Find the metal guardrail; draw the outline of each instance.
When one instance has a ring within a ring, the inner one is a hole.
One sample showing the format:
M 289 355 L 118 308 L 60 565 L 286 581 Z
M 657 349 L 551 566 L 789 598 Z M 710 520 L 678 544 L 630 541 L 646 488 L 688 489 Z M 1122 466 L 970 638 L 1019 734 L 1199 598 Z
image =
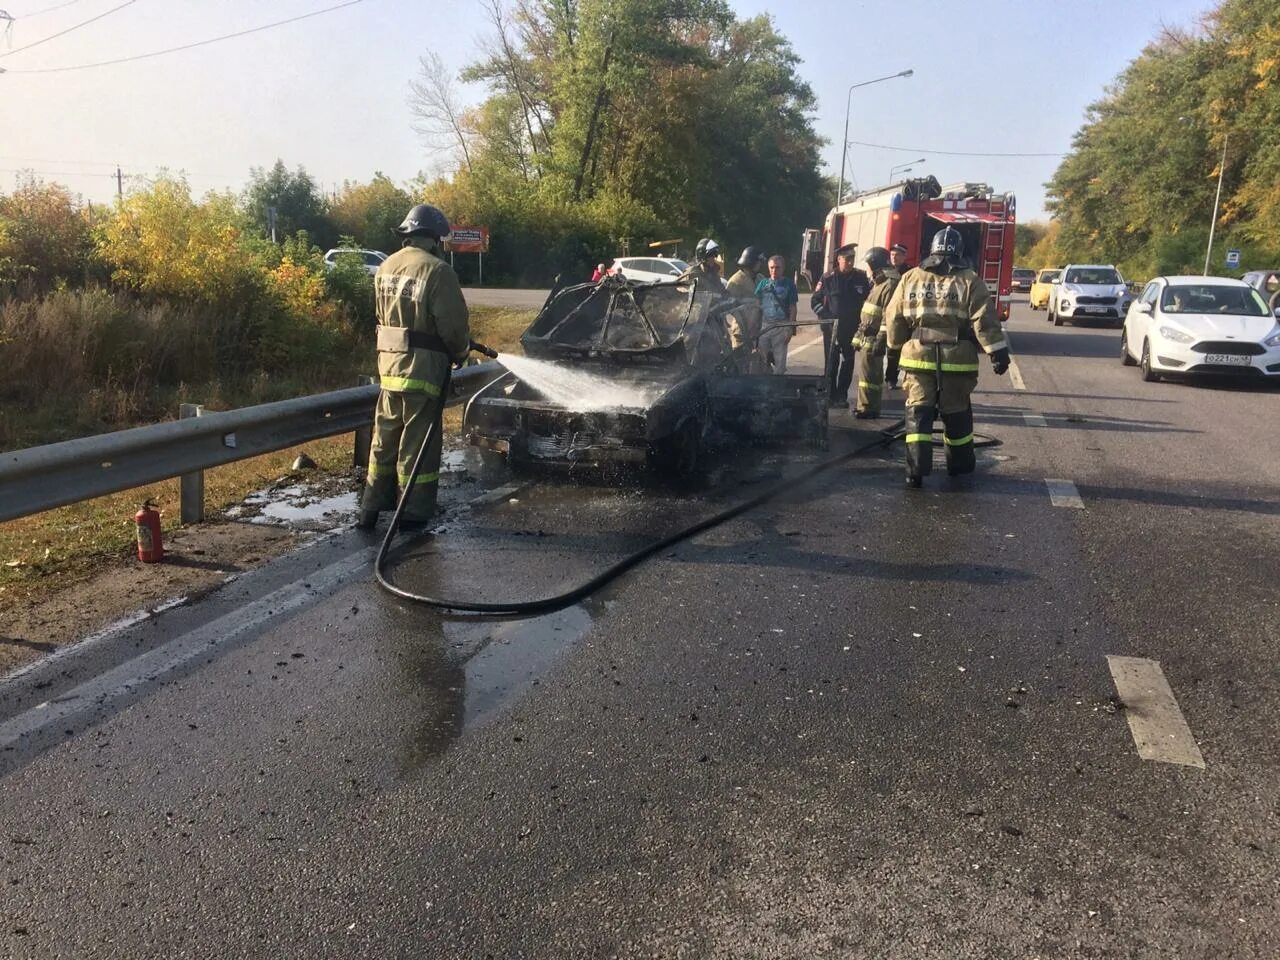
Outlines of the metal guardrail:
M 200 471 L 282 449 L 319 438 L 354 432 L 370 426 L 379 389 L 374 384 L 223 412 L 202 414 L 174 421 L 0 454 L 0 522 L 179 476 L 199 484 Z M 468 366 L 454 372 L 448 404 L 459 403 L 504 372 L 498 361 Z M 184 490 L 184 522 L 189 514 Z

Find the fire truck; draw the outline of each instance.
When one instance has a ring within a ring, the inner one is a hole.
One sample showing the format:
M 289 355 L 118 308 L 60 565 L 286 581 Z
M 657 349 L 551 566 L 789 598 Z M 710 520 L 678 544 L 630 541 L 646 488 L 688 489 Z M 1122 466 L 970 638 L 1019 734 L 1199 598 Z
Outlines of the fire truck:
M 822 229 L 805 230 L 802 253 L 803 272 L 811 286 L 835 263 L 835 251 L 846 244 L 857 243 L 860 257 L 873 245 L 888 248 L 897 242 L 906 246 L 909 265 L 916 266 L 927 255 L 933 235 L 948 225 L 957 229 L 964 238 L 966 258 L 988 286 L 1002 321 L 1008 320 L 1011 302 L 1010 287 L 1015 239 L 1015 196 L 1011 193 L 998 194 L 985 183 L 963 183 L 942 187 L 933 176 L 909 180 L 849 197 L 827 214 Z

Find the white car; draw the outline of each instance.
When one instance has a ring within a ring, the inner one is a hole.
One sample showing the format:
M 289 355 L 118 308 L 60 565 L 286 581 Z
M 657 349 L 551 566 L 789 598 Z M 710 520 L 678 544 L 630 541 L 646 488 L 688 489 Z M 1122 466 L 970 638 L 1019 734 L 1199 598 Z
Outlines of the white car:
M 615 259 L 609 273 L 622 276 L 630 280 L 643 282 L 658 281 L 672 282 L 689 267 L 684 261 L 672 258 L 648 257 L 623 257 Z
M 1132 298 L 1127 286 L 1117 269 L 1111 265 L 1069 264 L 1062 269 L 1059 280 L 1054 282 L 1050 293 L 1047 319 L 1059 327 L 1066 321 L 1085 320 L 1109 320 L 1116 326 L 1122 325 Z
M 1156 381 L 1166 374 L 1225 374 L 1280 379 L 1280 325 L 1257 290 L 1241 280 L 1220 277 L 1184 276 L 1154 278 L 1130 308 L 1121 333 L 1121 359 L 1126 366 L 1139 365 L 1145 381 Z
M 362 258 L 366 271 L 371 275 L 375 274 L 382 263 L 387 259 L 387 255 L 378 251 L 354 248 L 335 248 L 327 251 L 324 256 L 325 270 L 332 270 L 336 264 L 338 257 L 345 255 L 357 255 Z

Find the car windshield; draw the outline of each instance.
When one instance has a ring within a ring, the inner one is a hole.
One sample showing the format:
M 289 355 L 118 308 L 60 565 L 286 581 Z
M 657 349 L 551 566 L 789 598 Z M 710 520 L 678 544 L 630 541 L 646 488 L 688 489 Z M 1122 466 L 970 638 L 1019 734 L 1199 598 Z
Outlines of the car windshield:
M 1022 279 L 1034 276 L 1034 271 L 1018 269 L 1013 269 L 1013 276 Z
M 1092 285 L 1114 285 L 1122 282 L 1117 272 L 1110 268 L 1082 268 L 1068 271 L 1064 281 L 1069 284 Z
M 1220 314 L 1250 316 L 1268 316 L 1269 309 L 1256 290 L 1244 287 L 1204 284 L 1170 286 L 1166 287 L 1161 298 L 1161 310 L 1166 313 Z
M 1046 270 L 1041 272 L 1038 278 L 1038 282 L 1043 283 L 1051 283 L 1056 280 L 1057 280 L 1061 273 L 1061 271 L 1055 270 Z

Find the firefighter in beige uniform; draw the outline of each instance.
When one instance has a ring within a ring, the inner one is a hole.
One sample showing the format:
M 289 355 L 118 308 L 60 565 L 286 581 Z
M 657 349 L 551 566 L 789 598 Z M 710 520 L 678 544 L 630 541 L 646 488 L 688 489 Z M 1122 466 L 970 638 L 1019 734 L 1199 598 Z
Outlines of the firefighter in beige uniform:
M 885 377 L 886 333 L 883 322 L 885 308 L 890 301 L 900 279 L 899 274 L 890 266 L 890 252 L 882 247 L 872 247 L 867 252 L 864 259 L 873 281 L 873 287 L 861 309 L 859 328 L 853 340 L 854 347 L 860 350 L 862 357 L 855 417 L 859 419 L 879 418 Z
M 968 474 L 976 468 L 970 397 L 978 382 L 978 347 L 991 356 L 995 374 L 1002 375 L 1010 364 L 1008 345 L 985 284 L 963 259 L 963 241 L 958 231 L 948 226 L 933 236 L 930 256 L 902 278 L 886 310 L 888 348 L 901 347 L 900 366 L 905 382 L 907 485 L 917 488 L 932 468 L 932 433 L 935 416 L 942 416 L 947 467 L 950 475 Z
M 760 302 L 755 295 L 755 289 L 762 276 L 761 268 L 768 258 L 755 246 L 748 246 L 743 250 L 738 262 L 738 269 L 726 283 L 727 293 L 738 301 L 738 305 L 725 317 L 731 347 L 738 359 L 742 372 L 761 372 L 755 345 L 762 328 L 762 315 Z
M 382 383 L 375 418 L 370 461 L 358 525 L 366 530 L 375 526 L 379 512 L 396 508 L 398 492 L 407 481 L 430 426 L 439 423 L 443 407 L 443 386 L 451 364 L 465 361 L 469 347 L 468 311 L 455 271 L 437 256 L 439 242 L 449 235 L 450 225 L 442 212 L 431 205 L 415 205 L 396 231 L 405 237 L 402 248 L 383 262 L 374 278 L 377 318 L 378 372 Z M 406 527 L 422 526 L 431 519 L 436 506 L 442 435 L 437 425 L 401 520 Z

